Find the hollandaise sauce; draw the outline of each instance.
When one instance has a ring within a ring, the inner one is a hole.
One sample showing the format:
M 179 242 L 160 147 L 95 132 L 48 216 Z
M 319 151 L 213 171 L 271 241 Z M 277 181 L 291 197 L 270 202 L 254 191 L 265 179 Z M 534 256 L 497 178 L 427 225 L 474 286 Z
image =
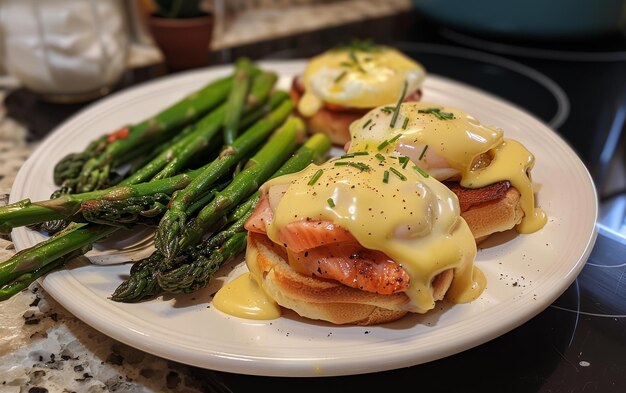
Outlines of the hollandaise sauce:
M 483 168 L 468 172 L 460 184 L 467 187 L 480 187 L 504 180 L 508 180 L 521 193 L 521 207 L 524 213 L 522 221 L 516 228 L 521 233 L 531 233 L 543 228 L 548 218 L 543 210 L 534 206 L 534 194 L 529 174 L 534 164 L 534 156 L 520 143 L 511 139 L 506 139 L 493 150 L 493 156 L 489 165 Z
M 476 252 L 475 240 L 468 226 L 461 217 L 457 197 L 442 183 L 392 156 L 363 152 L 358 154 L 350 154 L 330 160 L 320 166 L 312 165 L 298 173 L 284 176 L 269 181 L 263 187 L 268 188 L 274 215 L 267 228 L 267 233 L 271 240 L 280 244 L 279 235 L 280 229 L 292 222 L 300 220 L 327 220 L 349 231 L 364 248 L 381 251 L 407 271 L 410 277 L 410 285 L 407 294 L 411 302 L 412 311 L 422 313 L 432 309 L 435 304 L 432 285 L 433 279 L 440 273 L 450 269 L 455 271 L 448 299 L 454 302 L 468 302 L 478 297 L 484 288 L 485 283 L 473 265 Z M 279 198 L 272 202 L 272 186 L 282 191 Z
M 418 166 L 439 180 L 458 180 L 463 187 L 477 188 L 501 181 L 508 180 L 521 193 L 521 206 L 524 213 L 521 223 L 517 225 L 517 230 L 522 233 L 530 233 L 541 229 L 547 221 L 546 214 L 540 209 L 535 207 L 534 192 L 529 174 L 535 162 L 534 156 L 520 143 L 514 140 L 504 138 L 502 130 L 483 125 L 475 118 L 463 111 L 426 102 L 413 102 L 400 104 L 397 125 L 401 123 L 402 127 L 390 127 L 392 113 L 388 107 L 375 108 L 359 120 L 354 122 L 350 127 L 351 139 L 349 151 L 378 151 L 382 153 L 407 156 Z M 481 160 L 485 160 L 484 165 L 476 165 Z
M 305 92 L 298 104 L 298 110 L 305 116 L 312 116 L 326 103 L 356 108 L 370 108 L 395 102 L 400 97 L 405 81 L 410 92 L 417 90 L 424 78 L 425 72 L 421 65 L 395 49 L 379 46 L 364 50 L 349 48 L 333 49 L 310 59 L 302 77 Z
M 242 318 L 260 320 L 267 320 L 279 318 L 281 314 L 280 306 L 274 300 L 270 298 L 251 276 L 250 273 L 246 272 L 227 284 L 218 291 L 214 297 L 212 303 L 219 310 L 227 314 Z

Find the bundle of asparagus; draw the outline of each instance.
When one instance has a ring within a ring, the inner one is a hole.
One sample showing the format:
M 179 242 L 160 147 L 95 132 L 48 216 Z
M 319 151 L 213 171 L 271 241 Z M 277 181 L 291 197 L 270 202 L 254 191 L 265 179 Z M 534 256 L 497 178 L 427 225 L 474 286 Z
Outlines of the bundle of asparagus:
M 285 91 L 275 91 L 276 74 L 261 69 L 245 58 L 236 62 L 233 75 L 213 82 L 147 120 L 95 140 L 84 151 L 64 157 L 55 168 L 55 182 L 63 188 L 48 201 L 33 202 L 28 199 L 0 208 L 0 233 L 8 233 L 15 227 L 54 222 L 69 222 L 68 226 L 48 239 L 0 263 L 0 300 L 8 299 L 40 277 L 89 251 L 94 243 L 101 241 L 119 229 L 147 225 L 157 226 L 156 251 L 152 256 L 133 265 L 130 276 L 113 294 L 112 299 L 118 301 L 134 301 L 163 292 L 190 292 L 205 286 L 221 264 L 231 259 L 245 248 L 246 233 L 243 224 L 256 205 L 258 186 L 269 177 L 300 170 L 310 163 L 322 161 L 331 147 L 328 139 L 320 135 L 309 139 L 293 154 L 305 136 L 303 123 L 291 115 L 294 105 Z M 131 160 L 138 164 L 123 176 L 111 174 Z

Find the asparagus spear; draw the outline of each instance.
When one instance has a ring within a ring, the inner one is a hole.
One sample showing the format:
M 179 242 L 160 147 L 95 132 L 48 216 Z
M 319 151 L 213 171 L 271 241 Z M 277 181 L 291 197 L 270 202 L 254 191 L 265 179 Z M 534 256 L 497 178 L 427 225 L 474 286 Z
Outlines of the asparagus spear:
M 190 288 L 190 284 L 200 282 L 199 275 L 203 273 L 198 269 L 198 265 L 203 262 L 208 262 L 213 251 L 219 248 L 235 235 L 242 232 L 243 224 L 252 212 L 258 198 L 251 198 L 240 206 L 225 222 L 234 222 L 231 226 L 214 236 L 202 245 L 188 249 L 177 257 L 177 264 L 181 268 L 161 274 L 157 274 L 156 267 L 163 258 L 163 254 L 157 251 L 148 257 L 136 263 L 131 267 L 129 277 L 116 288 L 111 297 L 113 301 L 128 303 L 139 301 L 145 298 L 157 295 L 164 290 L 159 283 L 161 279 L 169 292 L 193 292 Z M 221 263 L 235 255 L 241 250 L 228 247 L 229 256 L 220 251 Z M 207 277 L 206 283 L 219 267 L 219 263 L 213 263 L 209 269 L 211 273 Z M 184 285 L 176 285 L 172 283 L 179 279 L 179 275 L 189 277 Z M 230 243 L 232 247 L 240 242 Z
M 0 285 L 0 301 L 6 300 L 28 287 L 31 283 L 40 277 L 59 267 L 64 265 L 68 261 L 85 254 L 91 249 L 91 243 L 82 248 L 72 251 L 62 256 L 51 263 L 42 266 L 31 271 L 26 272 L 19 275 L 8 284 L 4 286 Z
M 0 301 L 5 300 L 29 285 L 37 278 L 50 271 L 61 266 L 67 261 L 88 251 L 93 244 L 109 236 L 119 228 L 115 226 L 78 223 L 74 223 L 62 232 L 30 248 L 23 250 L 0 264 Z M 176 177 L 181 180 L 194 175 L 193 171 Z M 177 185 L 177 181 L 164 180 Z M 199 174 L 203 168 L 199 168 L 195 173 Z M 192 206 L 193 209 L 199 206 Z
M 215 129 L 210 136 L 205 136 L 196 139 L 182 148 L 172 159 L 154 178 L 159 179 L 171 176 L 183 169 L 184 165 L 201 150 L 207 146 L 215 135 L 216 131 L 220 129 L 221 121 L 227 117 L 232 110 L 227 102 L 222 109 L 212 120 L 215 122 L 213 126 Z M 250 117 L 258 119 L 260 113 L 254 110 L 266 101 L 268 93 L 270 92 L 277 79 L 276 73 L 265 72 L 254 79 L 253 85 L 247 99 L 245 106 L 243 106 L 243 113 L 246 118 L 242 122 L 250 122 Z M 270 98 L 265 110 L 277 108 L 278 104 L 288 98 L 288 93 L 282 92 L 279 94 L 273 94 Z
M 156 193 L 162 193 L 169 194 L 187 185 L 201 171 L 197 170 L 176 177 L 160 179 L 164 182 L 143 184 L 157 169 L 162 167 L 169 158 L 181 153 L 186 145 L 194 144 L 194 138 L 204 138 L 209 133 L 217 131 L 217 127 L 210 130 L 206 124 L 197 126 L 205 134 L 192 132 L 164 151 L 148 164 L 115 187 L 110 189 L 78 194 L 63 194 L 57 198 L 45 201 L 33 202 L 27 199 L 0 208 L 0 233 L 8 233 L 15 227 L 31 225 L 43 222 L 50 224 L 60 223 L 59 230 L 66 226 L 63 221 L 79 212 L 83 203 L 90 201 L 118 201 L 132 197 L 147 197 Z M 252 119 L 256 118 L 269 110 L 276 109 L 289 97 L 287 93 L 280 91 L 273 94 L 264 107 L 252 108 L 244 122 L 248 123 Z M 274 73 L 264 73 L 257 77 L 259 83 L 253 87 L 250 101 L 261 102 L 264 96 L 273 85 L 276 77 Z M 206 116 L 203 121 L 213 119 L 215 114 L 223 116 L 223 112 L 219 109 Z M 122 187 L 139 183 L 143 186 L 127 188 Z M 276 120 L 277 122 L 283 114 L 279 114 Z M 178 165 L 170 170 L 178 170 Z M 143 205 L 150 202 L 144 199 Z M 59 231 L 54 228 L 50 228 L 54 232 Z
M 111 296 L 111 300 L 128 303 L 135 302 L 148 297 L 154 296 L 162 292 L 155 275 L 155 267 L 158 261 L 162 259 L 162 255 L 156 251 L 148 257 L 132 265 L 130 272 L 129 278 L 120 284 Z
M 94 243 L 103 239 L 112 234 L 120 226 L 101 225 L 78 223 L 72 223 L 65 231 L 15 255 L 5 262 L 0 263 L 0 301 L 7 299 L 27 286 L 41 276 L 54 269 L 64 265 L 68 261 L 89 251 Z M 215 196 L 217 191 L 212 191 L 198 200 L 198 203 L 191 205 L 189 210 L 190 214 L 198 210 Z M 228 183 L 224 183 L 217 186 L 217 190 L 222 189 Z
M 305 126 L 299 118 L 291 117 L 276 132 L 268 142 L 248 161 L 244 170 L 236 176 L 228 187 L 219 193 L 214 200 L 202 209 L 194 219 L 185 228 L 181 238 L 168 237 L 173 240 L 166 246 L 169 253 L 160 250 L 168 259 L 178 251 L 197 244 L 201 239 L 204 233 L 224 214 L 241 200 L 256 190 L 287 158 L 296 146 L 296 140 L 299 136 L 304 134 Z M 163 266 L 168 266 L 167 259 Z
M 234 142 L 238 130 L 238 126 L 250 84 L 250 80 L 251 62 L 246 58 L 240 58 L 235 65 L 235 73 L 233 87 L 230 92 L 227 100 L 228 110 L 224 116 L 223 129 L 224 143 L 229 146 Z
M 82 203 L 98 201 L 123 201 L 129 198 L 151 196 L 159 193 L 171 195 L 174 191 L 182 189 L 191 183 L 193 179 L 200 175 L 207 166 L 169 178 L 131 185 L 118 186 L 108 189 L 79 194 L 67 194 L 55 199 L 37 202 L 31 202 L 29 198 L 0 208 L 0 233 L 9 233 L 11 229 L 20 226 L 30 225 L 38 222 L 70 218 L 81 211 Z
M 57 258 L 58 254 L 49 254 L 47 250 L 53 248 L 67 256 L 69 252 L 77 252 L 88 247 L 93 243 L 109 235 L 111 228 L 102 226 L 79 224 L 75 224 L 59 236 L 48 240 L 53 243 L 43 242 L 1 264 L 0 269 L 1 291 L 10 288 L 16 288 L 20 285 L 27 285 L 42 274 L 56 266 L 64 264 L 63 258 Z M 75 176 L 77 169 L 86 160 L 108 151 L 113 144 L 120 139 L 124 139 L 127 135 L 127 129 L 116 133 L 102 137 L 91 143 L 85 152 L 71 155 L 68 160 L 63 160 L 57 166 L 60 171 L 55 172 L 55 180 L 59 183 L 67 181 L 69 176 Z M 32 269 L 21 275 L 22 279 L 31 278 L 29 282 L 21 281 L 7 284 L 15 274 L 9 277 L 2 274 L 13 270 L 23 272 L 32 267 Z M 253 120 L 261 114 L 263 109 L 259 107 L 251 111 L 250 115 L 242 123 Z M 182 105 L 175 105 L 158 115 L 174 115 L 174 109 L 181 110 Z M 148 130 L 154 125 L 143 123 L 143 138 L 149 134 Z M 112 151 L 123 152 L 129 149 L 126 145 Z M 223 87 L 225 83 L 232 83 L 227 78 L 216 85 Z M 216 88 L 213 83 L 203 90 L 205 94 L 209 87 Z M 187 134 L 183 131 L 178 138 L 182 139 Z M 267 79 L 272 86 L 275 80 L 275 75 L 273 79 Z M 187 101 L 200 101 L 192 96 Z M 135 137 L 135 141 L 142 141 L 141 137 Z M 175 123 L 177 122 L 169 117 L 162 120 L 171 120 Z M 79 158 L 82 162 L 78 164 L 75 158 Z M 254 96 L 250 101 L 255 102 Z M 92 236 L 85 236 L 88 232 Z M 185 114 L 190 115 L 191 110 Z M 196 204 L 202 202 L 201 198 Z M 188 107 L 193 110 L 193 105 Z M 37 261 L 34 265 L 31 261 Z
M 132 184 L 147 181 L 151 179 L 159 179 L 169 177 L 176 173 L 180 172 L 193 156 L 207 147 L 220 129 L 228 105 L 224 103 L 194 124 L 187 127 L 192 130 L 186 136 L 176 143 L 171 145 L 150 162 L 123 181 L 122 184 Z M 252 113 L 265 102 L 277 78 L 276 73 L 263 72 L 255 78 L 251 88 L 249 101 L 256 104 L 246 106 L 245 113 Z M 276 102 L 277 98 L 272 98 L 272 102 Z
M 55 179 L 55 183 L 59 184 L 63 182 L 62 177 L 66 179 L 70 178 L 74 180 L 65 182 L 65 185 L 51 193 L 50 199 L 55 199 L 74 191 L 75 180 L 78 177 L 85 162 L 93 155 L 95 150 L 102 150 L 104 145 L 110 136 L 104 135 L 89 144 L 88 148 L 83 152 L 70 154 L 58 164 L 54 173 Z M 179 132 L 167 143 L 163 143 L 159 146 L 150 154 L 145 154 L 129 161 L 130 167 L 129 173 L 133 174 L 159 157 L 160 154 L 170 146 L 180 144 L 182 138 L 186 138 L 194 128 L 189 126 Z M 45 232 L 49 234 L 54 234 L 66 228 L 70 221 L 63 219 L 50 219 L 52 220 L 35 223 L 28 225 L 33 230 Z M 122 175 L 119 180 L 110 179 L 110 183 L 115 184 L 134 184 L 149 180 L 153 172 L 146 173 L 144 169 L 143 176 L 127 178 L 125 182 L 120 182 Z
M 202 209 L 196 218 L 187 227 L 183 237 L 180 242 L 180 249 L 187 249 L 199 242 L 204 234 L 209 231 L 216 221 L 244 198 L 250 196 L 235 212 L 237 219 L 228 229 L 215 235 L 199 247 L 203 249 L 210 249 L 244 231 L 244 224 L 253 212 L 259 198 L 259 186 L 271 176 L 271 178 L 298 171 L 313 161 L 319 161 L 321 156 L 330 149 L 330 143 L 327 137 L 321 134 L 310 139 L 310 143 L 304 146 L 276 171 L 275 166 L 271 164 L 269 154 L 276 154 L 274 148 L 269 143 L 250 160 L 252 164 L 233 180 L 231 184 L 216 195 L 212 202 Z M 222 261 L 219 257 L 215 260 L 210 259 L 202 259 L 187 266 L 179 266 L 166 273 L 158 270 L 157 277 L 160 287 L 170 292 L 189 292 L 207 284 Z M 300 119 L 293 117 L 288 120 L 283 127 L 283 133 L 288 128 L 297 134 L 304 131 L 304 125 Z M 285 135 L 277 133 L 274 138 L 288 139 Z
M 155 270 L 157 265 L 164 256 L 157 251 L 147 258 L 137 263 L 132 266 L 129 278 L 116 289 L 111 298 L 115 301 L 126 302 L 135 302 L 148 297 L 154 296 L 165 290 L 169 292 L 191 292 L 208 284 L 220 265 L 229 260 L 225 256 L 231 257 L 242 251 L 245 246 L 235 240 L 228 246 L 239 245 L 243 248 L 233 254 L 233 248 L 225 247 L 213 254 L 214 249 L 218 249 L 236 235 L 243 237 L 247 234 L 243 226 L 254 210 L 259 199 L 258 190 L 227 216 L 223 216 L 224 221 L 220 227 L 231 223 L 228 227 L 211 236 L 197 247 L 188 248 L 178 255 L 175 269 L 163 272 Z M 322 134 L 315 134 L 277 171 L 273 174 L 272 178 L 301 170 L 312 162 L 319 163 L 325 159 L 331 145 L 328 137 Z M 224 248 L 228 249 L 229 255 L 224 254 Z
M 117 214 L 119 218 L 119 222 L 125 225 L 135 221 L 140 216 L 150 218 L 158 217 L 165 210 L 158 207 L 163 203 L 164 195 L 154 197 L 154 193 L 163 193 L 169 195 L 181 186 L 186 186 L 187 176 L 194 178 L 200 171 L 193 171 L 184 176 L 172 178 L 162 178 L 158 175 L 154 176 L 153 180 L 166 180 L 167 183 L 152 183 L 148 186 L 132 187 L 126 190 L 120 187 L 138 183 L 154 172 L 154 168 L 160 164 L 166 155 L 176 154 L 177 146 L 173 146 L 149 163 L 142 169 L 124 181 L 107 193 L 95 191 L 88 193 L 68 195 L 64 194 L 52 200 L 36 202 L 32 202 L 27 199 L 0 208 L 0 233 L 7 233 L 13 228 L 26 225 L 31 226 L 43 222 L 47 231 L 54 233 L 68 225 L 66 219 L 73 221 L 85 221 L 106 223 L 116 225 L 116 219 L 110 218 Z M 264 112 L 275 108 L 288 98 L 288 93 L 280 91 L 272 94 L 267 105 L 250 112 L 245 121 L 250 123 L 250 119 L 257 118 Z M 263 85 L 263 90 L 270 89 L 275 79 L 274 74 L 264 73 L 258 77 Z M 183 144 L 194 145 L 194 138 L 205 138 L 192 133 L 179 141 L 179 146 L 184 148 Z M 173 173 L 178 170 L 181 162 L 174 160 L 169 163 L 177 163 L 169 170 Z M 107 217 L 101 218 L 103 211 L 108 211 Z M 130 214 L 127 219 L 121 219 L 124 213 Z M 260 99 L 260 94 L 254 94 L 255 100 Z M 185 155 L 190 150 L 184 149 L 181 155 Z M 146 220 L 144 224 L 151 224 L 153 220 Z M 82 216 L 75 217 L 78 212 L 82 212 Z
M 108 226 L 92 226 L 83 224 L 79 224 L 67 232 L 62 232 L 55 236 L 47 240 L 40 243 L 33 248 L 24 250 L 16 254 L 8 260 L 0 265 L 0 288 L 1 288 L 22 276 L 42 268 L 52 262 L 70 253 L 88 246 L 96 241 L 109 235 L 119 228 Z
M 90 158 L 96 155 L 98 151 L 102 150 L 106 144 L 108 135 L 103 135 L 90 143 L 83 152 L 69 154 L 60 160 L 55 166 L 53 176 L 55 184 L 62 186 L 64 182 L 68 181 L 70 179 L 75 179 L 79 176 L 83 166 Z
M 293 109 L 293 102 L 289 99 L 284 101 L 273 111 L 260 120 L 234 141 L 231 146 L 232 154 L 221 155 L 214 161 L 184 189 L 176 193 L 170 203 L 170 207 L 161 220 L 155 239 L 155 247 L 168 258 L 175 254 L 177 239 L 187 221 L 186 208 L 188 204 L 192 203 L 222 176 L 240 160 L 252 151 L 267 138 L 267 136 L 287 118 Z
M 76 181 L 76 191 L 84 192 L 99 188 L 106 184 L 113 161 L 148 143 L 152 140 L 180 127 L 195 121 L 225 99 L 229 92 L 233 81 L 233 76 L 214 81 L 198 91 L 188 96 L 152 117 L 138 124 L 126 127 L 108 136 L 105 143 L 93 150 L 90 158 L 84 164 Z M 72 166 L 65 159 L 62 167 Z
M 246 167 L 232 182 L 229 186 L 219 193 L 213 201 L 202 209 L 194 220 L 189 222 L 185 229 L 182 237 L 178 242 L 178 248 L 183 249 L 196 244 L 200 241 L 204 233 L 226 212 L 244 198 L 253 193 L 265 181 L 271 176 L 293 151 L 297 139 L 304 135 L 305 126 L 301 119 L 294 117 L 290 117 L 265 146 L 247 162 Z
M 131 228 L 137 224 L 145 225 L 156 226 L 167 209 L 170 199 L 170 194 L 157 193 L 155 194 L 129 198 L 118 200 L 102 199 L 84 202 L 81 204 L 80 213 L 85 221 L 127 228 Z M 188 214 L 195 213 L 210 201 L 216 194 L 230 183 L 230 179 L 226 179 L 225 181 L 217 185 L 209 192 L 189 206 Z

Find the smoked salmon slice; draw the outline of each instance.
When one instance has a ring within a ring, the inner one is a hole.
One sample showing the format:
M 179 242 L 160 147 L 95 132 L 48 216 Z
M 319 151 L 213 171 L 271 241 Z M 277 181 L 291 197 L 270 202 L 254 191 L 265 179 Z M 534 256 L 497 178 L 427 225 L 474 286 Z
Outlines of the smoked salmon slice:
M 280 229 L 278 237 L 283 246 L 295 252 L 299 252 L 316 247 L 341 242 L 356 242 L 356 240 L 350 232 L 341 227 L 336 225 L 329 221 L 311 220 L 306 219 L 293 222 Z M 244 226 L 247 231 L 266 234 L 266 224 L 272 220 L 273 215 L 267 194 L 261 195 L 261 197 L 255 210 Z
M 260 198 L 254 211 L 243 226 L 248 231 L 258 233 L 266 234 L 266 223 L 270 222 L 273 216 L 273 212 L 272 212 L 267 194 L 263 194 Z
M 295 270 L 303 274 L 322 278 L 335 280 L 347 286 L 369 292 L 381 294 L 392 294 L 405 291 L 409 288 L 410 278 L 407 272 L 400 266 L 380 251 L 366 249 L 357 243 L 347 243 L 343 242 L 314 248 L 301 252 L 294 252 L 288 249 L 289 263 Z
M 320 246 L 343 242 L 356 242 L 354 236 L 347 230 L 328 221 L 300 220 L 287 225 L 280 230 L 278 236 L 283 245 L 292 251 L 296 252 L 300 252 Z
M 382 294 L 390 294 L 406 291 L 409 286 L 410 278 L 406 271 L 382 252 L 367 249 L 360 245 L 349 231 L 329 221 L 309 220 L 300 220 L 291 223 L 280 229 L 278 236 L 283 245 L 287 249 L 290 263 L 295 270 L 305 275 L 335 280 L 347 286 L 370 292 Z M 254 212 L 245 224 L 247 231 L 266 234 L 266 224 L 272 221 L 273 213 L 266 192 L 261 198 Z

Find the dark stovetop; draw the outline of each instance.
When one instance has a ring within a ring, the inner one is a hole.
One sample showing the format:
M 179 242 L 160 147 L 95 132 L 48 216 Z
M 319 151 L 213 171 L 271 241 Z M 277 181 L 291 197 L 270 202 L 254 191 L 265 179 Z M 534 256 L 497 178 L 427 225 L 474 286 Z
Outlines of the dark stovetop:
M 626 38 L 622 35 L 581 42 L 499 42 L 489 37 L 478 37 L 434 25 L 412 13 L 251 45 L 213 54 L 215 62 L 229 62 L 243 54 L 255 59 L 304 58 L 352 38 L 369 38 L 394 46 L 420 61 L 428 71 L 478 87 L 522 107 L 555 129 L 575 150 L 589 169 L 599 190 L 605 185 L 608 166 L 618 148 L 626 110 Z M 257 377 L 198 369 L 196 373 L 218 381 L 223 391 L 246 392 L 260 386 L 271 391 L 317 392 L 324 391 L 369 391 L 373 385 L 398 389 L 402 386 L 433 392 L 479 391 L 488 392 L 626 392 L 626 248 L 625 235 L 598 224 L 598 238 L 589 260 L 575 282 L 547 309 L 523 325 L 487 343 L 450 357 L 409 368 L 364 375 L 310 379 Z M 6 99 L 10 115 L 26 118 L 28 105 L 37 105 L 24 93 L 17 92 Z M 36 127 L 43 134 L 55 126 L 54 110 L 43 106 L 35 109 L 48 119 Z M 145 70 L 139 70 L 125 81 L 131 84 L 156 76 Z M 78 109 L 66 108 L 61 120 Z

